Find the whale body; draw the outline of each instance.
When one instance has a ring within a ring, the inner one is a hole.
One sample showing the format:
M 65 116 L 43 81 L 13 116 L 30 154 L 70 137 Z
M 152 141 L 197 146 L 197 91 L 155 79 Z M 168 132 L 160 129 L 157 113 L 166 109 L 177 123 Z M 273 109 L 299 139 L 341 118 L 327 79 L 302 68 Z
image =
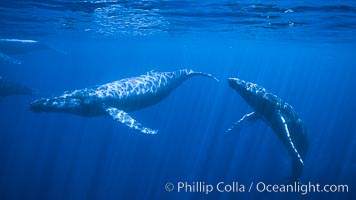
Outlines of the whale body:
M 302 172 L 304 164 L 304 159 L 308 149 L 308 141 L 307 137 L 308 131 L 306 127 L 291 105 L 290 105 L 275 95 L 269 92 L 264 88 L 259 86 L 256 84 L 235 78 L 229 78 L 228 81 L 229 85 L 253 108 L 254 112 L 245 115 L 232 126 L 227 132 L 237 129 L 239 130 L 243 127 L 248 125 L 252 122 L 261 119 L 267 123 L 277 135 L 284 145 L 292 159 L 292 176 L 290 177 L 292 181 L 297 181 Z
M 138 110 L 152 105 L 157 103 L 168 96 L 171 92 L 189 78 L 195 76 L 205 76 L 217 80 L 216 78 L 209 74 L 199 72 L 195 72 L 192 70 L 185 69 L 172 72 L 161 72 L 151 71 L 146 74 L 137 77 L 127 78 L 101 85 L 77 90 L 70 92 L 66 92 L 62 95 L 57 97 L 40 99 L 30 104 L 30 109 L 34 112 L 62 112 L 85 116 L 92 116 L 109 115 L 116 121 L 120 122 L 135 130 L 148 134 L 154 134 L 158 131 L 145 127 L 130 116 L 128 112 Z

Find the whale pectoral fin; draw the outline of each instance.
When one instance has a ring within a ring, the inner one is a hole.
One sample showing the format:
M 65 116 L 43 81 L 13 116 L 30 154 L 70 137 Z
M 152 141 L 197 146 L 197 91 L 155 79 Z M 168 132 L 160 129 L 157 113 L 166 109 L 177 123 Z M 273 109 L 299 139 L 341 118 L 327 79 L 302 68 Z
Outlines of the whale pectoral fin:
M 225 133 L 228 133 L 234 129 L 239 133 L 240 132 L 242 128 L 246 127 L 253 122 L 259 119 L 260 119 L 260 115 L 254 112 L 253 112 L 246 114 L 239 120 L 234 123 Z
M 8 62 L 14 64 L 22 64 L 22 61 L 20 60 L 18 60 L 5 54 L 1 52 L 0 53 L 0 60 L 5 61 L 3 62 Z
M 280 136 L 287 149 L 289 153 L 292 157 L 292 179 L 297 179 L 301 173 L 304 165 L 303 159 L 301 157 L 293 142 L 291 138 L 289 129 L 285 119 L 283 115 L 279 112 L 277 113 L 278 117 L 278 122 L 279 130 L 282 130 L 282 134 Z
M 141 132 L 147 134 L 157 134 L 157 132 L 159 131 L 144 127 L 141 123 L 138 122 L 134 119 L 127 113 L 125 111 L 112 107 L 108 107 L 110 108 L 106 108 L 106 112 L 116 121 L 120 122 L 133 129 Z

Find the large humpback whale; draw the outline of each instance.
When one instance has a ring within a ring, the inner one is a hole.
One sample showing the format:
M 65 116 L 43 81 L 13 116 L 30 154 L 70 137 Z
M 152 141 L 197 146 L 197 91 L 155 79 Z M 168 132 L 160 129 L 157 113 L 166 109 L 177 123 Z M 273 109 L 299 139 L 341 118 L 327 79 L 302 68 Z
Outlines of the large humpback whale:
M 10 96 L 15 95 L 32 95 L 34 91 L 20 84 L 9 81 L 4 79 L 5 78 L 0 77 L 0 97 Z
M 195 76 L 204 76 L 218 80 L 210 74 L 199 72 L 195 72 L 191 70 L 184 69 L 172 72 L 159 72 L 151 71 L 144 75 L 137 77 L 128 78 L 101 85 L 65 93 L 59 97 L 40 99 L 30 104 L 30 109 L 34 112 L 63 112 L 86 116 L 110 115 L 114 120 L 122 123 L 131 128 L 146 134 L 153 134 L 157 133 L 157 130 L 150 129 L 145 127 L 130 116 L 127 112 L 133 111 L 147 107 L 157 103 L 168 96 L 171 92 L 189 78 Z
M 10 55 L 16 55 L 25 53 L 38 50 L 47 49 L 52 49 L 61 53 L 66 54 L 64 51 L 49 46 L 41 42 L 34 40 L 14 39 L 0 39 L 0 61 L 6 62 L 14 64 L 22 64 L 22 61 L 15 58 Z
M 228 81 L 229 85 L 239 93 L 242 98 L 253 108 L 254 112 L 245 115 L 232 126 L 227 132 L 231 131 L 233 128 L 240 129 L 243 127 L 256 120 L 261 119 L 267 123 L 277 135 L 278 137 L 283 143 L 292 159 L 292 174 L 291 179 L 294 181 L 298 180 L 304 165 L 304 159 L 307 152 L 308 146 L 307 133 L 308 131 L 302 121 L 291 106 L 283 100 L 279 98 L 275 95 L 269 92 L 264 88 L 253 83 L 244 81 L 236 78 L 229 78 Z

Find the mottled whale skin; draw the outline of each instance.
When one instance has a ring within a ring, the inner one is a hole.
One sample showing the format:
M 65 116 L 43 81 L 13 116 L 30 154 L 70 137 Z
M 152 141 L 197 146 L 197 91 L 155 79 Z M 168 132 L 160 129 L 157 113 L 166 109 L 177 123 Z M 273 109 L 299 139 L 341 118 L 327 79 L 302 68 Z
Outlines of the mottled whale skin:
M 308 132 L 307 128 L 291 106 L 283 100 L 279 98 L 275 95 L 269 92 L 264 88 L 259 86 L 256 84 L 235 78 L 229 78 L 228 81 L 230 87 L 236 90 L 239 95 L 253 108 L 254 112 L 245 115 L 230 128 L 227 132 L 231 131 L 233 129 L 240 129 L 243 127 L 256 120 L 261 119 L 267 123 L 277 135 L 284 145 L 292 159 L 292 172 L 291 181 L 297 181 L 301 174 L 304 166 L 304 161 L 308 148 L 308 141 L 307 136 Z
M 31 95 L 33 94 L 33 90 L 27 87 L 17 83 L 6 80 L 4 78 L 0 77 L 0 97 L 3 97 L 17 95 Z
M 205 76 L 217 80 L 216 78 L 209 74 L 199 72 L 195 72 L 192 70 L 185 69 L 172 72 L 161 72 L 151 71 L 146 74 L 137 77 L 127 78 L 106 84 L 83 89 L 70 92 L 66 92 L 62 95 L 57 97 L 41 99 L 30 104 L 30 109 L 34 112 L 62 112 L 75 114 L 85 116 L 91 116 L 110 115 L 113 119 L 126 125 L 131 128 L 146 134 L 153 134 L 157 133 L 157 130 L 153 130 L 145 127 L 130 116 L 127 112 L 129 112 L 145 108 L 157 103 L 165 98 L 176 88 L 189 78 L 195 76 Z

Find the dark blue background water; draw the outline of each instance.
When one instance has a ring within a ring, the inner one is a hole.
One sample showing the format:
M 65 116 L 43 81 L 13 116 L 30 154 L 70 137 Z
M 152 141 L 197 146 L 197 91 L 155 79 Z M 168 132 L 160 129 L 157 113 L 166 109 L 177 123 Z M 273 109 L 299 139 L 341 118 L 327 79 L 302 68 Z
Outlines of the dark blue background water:
M 320 2 L 279 2 L 273 1 L 263 4 L 259 1 L 245 2 L 214 1 L 207 3 L 184 1 L 134 1 L 116 1 L 109 3 L 54 1 L 1 1 L 0 37 L 5 38 L 35 39 L 66 52 L 66 55 L 54 50 L 35 51 L 13 56 L 23 61 L 22 66 L 0 62 L 1 76 L 36 89 L 40 92 L 32 97 L 13 96 L 0 99 L 0 199 L 225 199 L 355 199 L 356 177 L 356 130 L 355 126 L 356 98 L 356 87 L 355 5 L 352 1 Z M 349 184 L 349 193 L 313 193 L 303 196 L 297 193 L 212 193 L 208 195 L 201 193 L 166 192 L 164 186 L 168 182 L 186 181 L 190 183 L 200 181 L 211 184 L 235 181 L 247 185 L 261 181 L 273 184 L 282 184 L 290 174 L 291 164 L 287 151 L 270 128 L 261 121 L 237 134 L 224 135 L 224 131 L 242 116 L 252 110 L 237 93 L 228 86 L 226 81 L 227 77 L 236 77 L 257 83 L 284 99 L 294 107 L 309 129 L 310 145 L 301 179 L 303 183 L 338 184 Z M 143 74 L 150 70 L 163 71 L 172 71 L 187 68 L 211 73 L 220 79 L 220 83 L 201 77 L 195 77 L 187 81 L 172 93 L 169 97 L 158 104 L 131 114 L 135 119 L 151 128 L 159 129 L 158 135 L 143 135 L 115 122 L 109 117 L 98 117 L 88 118 L 67 114 L 49 113 L 33 114 L 27 109 L 30 102 L 42 97 L 58 95 L 67 90 L 77 89 Z

